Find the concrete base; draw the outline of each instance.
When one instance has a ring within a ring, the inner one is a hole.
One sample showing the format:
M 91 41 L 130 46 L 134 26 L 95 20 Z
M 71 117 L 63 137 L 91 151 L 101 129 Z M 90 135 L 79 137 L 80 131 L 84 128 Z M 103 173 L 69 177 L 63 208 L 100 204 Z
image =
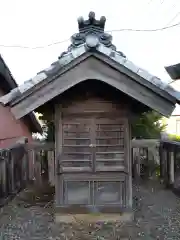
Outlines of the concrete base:
M 116 214 L 105 214 L 101 213 L 97 214 L 96 213 L 82 214 L 66 214 L 56 213 L 55 216 L 55 222 L 58 223 L 68 223 L 85 222 L 89 223 L 104 222 L 128 222 L 133 220 L 134 219 L 134 215 L 133 212 L 126 212 L 128 213 Z

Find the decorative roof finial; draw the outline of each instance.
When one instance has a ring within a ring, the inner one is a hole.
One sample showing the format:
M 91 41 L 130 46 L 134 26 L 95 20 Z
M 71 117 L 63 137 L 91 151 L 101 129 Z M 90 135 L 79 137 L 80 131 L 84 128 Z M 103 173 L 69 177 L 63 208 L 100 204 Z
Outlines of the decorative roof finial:
M 95 19 L 95 14 L 92 10 L 91 12 L 89 12 L 88 18 L 86 21 L 82 16 L 77 19 L 78 23 L 79 33 L 74 34 L 71 38 L 71 44 L 68 48 L 68 52 L 77 47 L 83 44 L 86 44 L 86 47 L 92 49 L 96 48 L 99 44 L 103 44 L 106 47 L 110 48 L 115 51 L 116 51 L 116 47 L 112 43 L 112 37 L 109 33 L 105 33 L 104 31 L 106 19 L 104 16 L 101 16 L 100 20 Z M 124 53 L 118 52 L 122 55 L 121 56 L 125 57 Z M 65 51 L 62 55 L 66 53 Z
M 95 13 L 91 11 L 88 16 L 89 18 L 86 20 L 83 19 L 83 17 L 79 17 L 78 20 L 79 32 L 82 33 L 89 32 L 87 31 L 93 30 L 97 32 L 104 32 L 104 30 L 106 19 L 103 15 L 100 19 L 101 20 L 96 20 L 95 17 Z

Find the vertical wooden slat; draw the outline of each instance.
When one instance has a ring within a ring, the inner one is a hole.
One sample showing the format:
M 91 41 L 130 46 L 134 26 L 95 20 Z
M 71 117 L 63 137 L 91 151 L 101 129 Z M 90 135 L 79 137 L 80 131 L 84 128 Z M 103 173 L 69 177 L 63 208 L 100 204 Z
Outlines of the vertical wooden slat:
M 48 151 L 48 165 L 49 177 L 49 181 L 52 186 L 54 186 L 55 182 L 55 176 L 54 161 L 54 151 Z
M 22 169 L 23 179 L 24 184 L 26 184 L 26 183 L 29 179 L 29 163 L 28 159 L 29 161 L 28 154 L 26 151 L 22 160 L 22 167 L 23 165 Z
M 40 153 L 35 151 L 34 149 L 34 154 L 33 154 L 35 158 L 35 164 L 34 168 L 35 172 L 34 170 L 35 175 L 35 179 L 36 185 L 41 185 L 41 178 L 40 171 L 41 173 L 40 165 L 40 161 L 39 163 L 40 159 Z
M 6 183 L 7 179 L 6 172 L 6 158 L 2 159 L 4 160 L 0 160 L 1 164 L 0 168 L 2 169 L 1 174 L 2 174 L 2 178 L 3 190 L 3 195 L 6 196 L 7 189 L 6 188 Z
M 29 160 L 29 167 L 31 170 L 31 179 L 34 179 L 35 178 L 35 174 L 36 162 L 35 150 L 31 149 L 33 150 L 29 151 L 29 159 L 33 158 L 32 159 L 32 166 Z
M 0 198 L 2 198 L 4 194 L 4 193 L 3 189 L 4 191 L 3 180 L 3 167 L 2 169 L 3 163 L 2 165 L 3 162 L 1 158 L 0 160 Z
M 132 157 L 131 152 L 132 154 L 131 150 L 132 146 L 131 145 L 131 126 L 129 122 L 128 123 L 127 133 L 126 133 L 128 137 L 126 144 L 127 144 L 127 153 L 128 169 L 128 199 L 129 197 L 128 201 L 128 205 L 131 209 L 132 207 L 132 196 L 133 198 L 132 193 Z
M 170 184 L 173 184 L 174 182 L 174 151 L 173 149 L 170 153 Z
M 164 175 L 163 177 L 163 170 L 164 172 L 163 167 L 163 145 L 161 142 L 159 148 L 159 153 L 160 167 L 160 179 L 163 179 Z
M 62 117 L 61 106 L 60 104 L 56 104 L 55 107 L 55 130 L 56 128 L 55 135 L 55 197 L 56 205 L 63 203 L 63 191 L 62 187 L 63 185 L 62 180 L 59 174 L 59 166 L 61 158 L 62 152 L 62 123 L 61 119 Z
M 90 137 L 91 143 L 93 147 L 90 148 L 92 155 L 91 153 L 91 157 L 92 171 L 95 172 L 96 170 L 96 146 L 95 148 L 96 140 L 96 125 L 95 120 L 93 117 L 91 120 L 90 135 Z
M 163 151 L 162 155 L 163 159 L 162 162 L 163 160 L 163 166 L 162 164 L 163 170 L 163 178 L 165 182 L 166 187 L 168 184 L 169 175 L 168 177 L 169 174 L 168 169 L 168 152 L 166 147 L 164 146 L 163 145 L 162 151 Z
M 140 178 L 140 159 L 139 154 L 140 156 L 139 152 L 139 148 L 133 148 L 133 159 L 134 165 L 133 163 L 134 173 L 135 176 L 134 177 L 136 182 L 138 183 Z
M 11 175 L 11 192 L 14 193 L 15 189 L 15 182 L 14 167 L 14 160 L 15 160 L 12 153 L 9 151 L 8 154 L 10 159 L 10 163 Z
M 167 187 L 169 187 L 170 183 L 170 159 L 171 161 L 170 156 L 170 152 L 171 150 L 169 146 L 168 147 L 166 151 L 166 156 L 167 154 L 166 159 L 167 159 L 166 166 L 166 170 L 167 168 L 166 173 L 167 176 L 166 181 Z

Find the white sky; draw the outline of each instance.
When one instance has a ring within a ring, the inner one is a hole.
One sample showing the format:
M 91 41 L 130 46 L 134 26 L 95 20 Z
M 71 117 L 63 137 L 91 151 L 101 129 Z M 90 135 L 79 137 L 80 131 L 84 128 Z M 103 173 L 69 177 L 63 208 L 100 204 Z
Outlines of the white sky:
M 173 21 L 172 20 L 180 10 L 180 0 L 113 0 L 109 1 L 99 0 L 91 0 L 87 1 L 83 0 L 68 0 L 64 1 L 56 0 L 0 0 L 1 11 L 0 18 L 0 26 L 1 32 L 0 45 L 17 45 L 33 47 L 40 46 L 45 46 L 49 44 L 67 39 L 77 31 L 77 17 L 82 16 L 87 19 L 89 11 L 95 11 L 97 18 L 103 15 L 107 17 L 106 26 L 106 30 L 127 28 L 138 29 L 154 29 L 164 27 L 170 22 L 170 25 L 180 22 L 180 12 Z M 120 51 L 124 52 L 127 57 L 136 64 L 161 78 L 166 81 L 170 78 L 165 71 L 164 66 L 180 62 L 180 49 L 179 44 L 180 26 L 166 30 L 157 32 L 113 32 L 113 42 Z M 10 69 L 18 84 L 23 82 L 36 75 L 36 73 L 49 66 L 52 62 L 56 61 L 61 52 L 67 49 L 69 42 L 39 49 L 7 48 L 0 46 L 0 52 Z

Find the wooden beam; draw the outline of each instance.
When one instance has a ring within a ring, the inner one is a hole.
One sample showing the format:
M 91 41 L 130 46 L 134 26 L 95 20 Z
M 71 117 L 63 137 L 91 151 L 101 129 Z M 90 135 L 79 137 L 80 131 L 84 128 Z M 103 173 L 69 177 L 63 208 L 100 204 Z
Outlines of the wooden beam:
M 159 147 L 160 143 L 160 140 L 156 139 L 133 139 L 132 142 L 132 148 L 140 148 L 144 147 L 142 148 L 151 147 Z

